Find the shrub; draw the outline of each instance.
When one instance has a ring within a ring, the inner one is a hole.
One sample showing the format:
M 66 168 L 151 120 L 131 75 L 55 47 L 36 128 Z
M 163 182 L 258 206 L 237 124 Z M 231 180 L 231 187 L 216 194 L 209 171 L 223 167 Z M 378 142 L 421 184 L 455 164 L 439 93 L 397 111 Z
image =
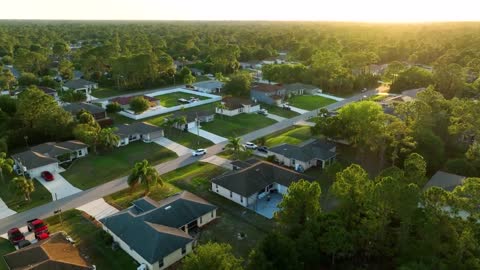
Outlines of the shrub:
M 145 111 L 150 107 L 149 102 L 149 101 L 142 97 L 134 97 L 130 102 L 130 109 L 134 111 L 136 113 L 134 114 L 139 114 Z
M 121 105 L 118 102 L 114 102 L 109 104 L 106 106 L 106 111 L 109 113 L 115 113 L 121 111 L 122 109 Z

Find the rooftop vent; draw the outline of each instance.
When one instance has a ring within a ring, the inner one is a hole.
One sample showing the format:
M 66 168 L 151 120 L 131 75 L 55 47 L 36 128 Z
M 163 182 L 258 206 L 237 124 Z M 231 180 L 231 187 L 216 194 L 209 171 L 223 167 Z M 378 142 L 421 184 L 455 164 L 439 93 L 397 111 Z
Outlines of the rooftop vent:
M 172 206 L 168 206 L 163 209 L 168 210 L 171 208 L 171 207 Z

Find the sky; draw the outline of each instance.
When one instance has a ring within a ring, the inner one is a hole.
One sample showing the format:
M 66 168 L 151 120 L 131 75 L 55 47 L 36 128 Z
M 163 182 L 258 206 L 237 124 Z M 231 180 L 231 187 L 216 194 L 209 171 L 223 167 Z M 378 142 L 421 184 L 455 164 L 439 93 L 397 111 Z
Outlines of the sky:
M 480 0 L 326 0 L 182 0 L 12 0 L 2 0 L 0 12 L 0 19 L 42 19 L 55 20 L 59 19 L 72 20 L 235 20 L 326 21 L 398 22 L 427 22 L 450 21 L 480 21 Z

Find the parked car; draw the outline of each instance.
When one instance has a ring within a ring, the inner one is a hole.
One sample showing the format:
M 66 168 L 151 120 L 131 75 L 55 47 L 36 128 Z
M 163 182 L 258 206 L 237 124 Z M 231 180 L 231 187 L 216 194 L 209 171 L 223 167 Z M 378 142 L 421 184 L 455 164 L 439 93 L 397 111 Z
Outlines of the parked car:
M 44 233 L 36 234 L 35 237 L 38 241 L 43 240 L 49 238 L 49 233 L 47 232 L 42 232 Z
M 13 228 L 9 230 L 8 231 L 8 239 L 13 245 L 17 245 L 20 241 L 25 240 L 25 236 L 23 234 L 18 228 Z
M 194 156 L 201 156 L 206 154 L 207 152 L 207 150 L 205 149 L 197 149 L 193 151 L 192 154 Z
M 43 233 L 49 233 L 47 225 L 45 224 L 43 220 L 39 219 L 33 219 L 28 221 L 27 220 L 27 225 L 29 233 L 30 232 L 34 232 L 36 234 L 34 235 L 39 235 Z
M 255 149 L 253 150 L 257 149 L 257 145 L 251 142 L 248 142 L 244 144 L 245 148 L 250 149 Z
M 177 100 L 179 101 L 177 102 L 181 103 L 186 104 L 190 102 L 184 98 L 181 98 Z
M 283 103 L 282 108 L 286 110 L 291 110 L 291 107 L 289 105 L 285 104 L 284 105 Z
M 265 146 L 261 146 L 256 149 L 260 152 L 267 153 L 268 153 L 268 148 Z
M 187 89 L 194 89 L 196 88 L 192 85 L 188 84 L 184 87 Z
M 257 110 L 257 114 L 266 115 L 268 115 L 268 111 L 266 109 L 262 109 L 258 111 Z
M 53 174 L 48 171 L 44 171 L 41 173 L 41 177 L 46 181 L 53 181 L 54 179 L 54 178 Z

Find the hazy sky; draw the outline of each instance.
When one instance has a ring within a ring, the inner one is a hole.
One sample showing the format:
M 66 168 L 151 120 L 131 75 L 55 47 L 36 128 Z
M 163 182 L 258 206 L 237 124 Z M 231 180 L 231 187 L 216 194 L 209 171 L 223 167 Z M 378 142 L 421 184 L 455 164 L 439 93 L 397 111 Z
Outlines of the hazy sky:
M 0 12 L 0 19 L 68 19 L 75 20 L 79 19 L 126 20 L 309 20 L 334 21 L 403 22 L 450 21 L 480 21 L 480 0 L 326 0 L 201 0 L 2 0 Z

